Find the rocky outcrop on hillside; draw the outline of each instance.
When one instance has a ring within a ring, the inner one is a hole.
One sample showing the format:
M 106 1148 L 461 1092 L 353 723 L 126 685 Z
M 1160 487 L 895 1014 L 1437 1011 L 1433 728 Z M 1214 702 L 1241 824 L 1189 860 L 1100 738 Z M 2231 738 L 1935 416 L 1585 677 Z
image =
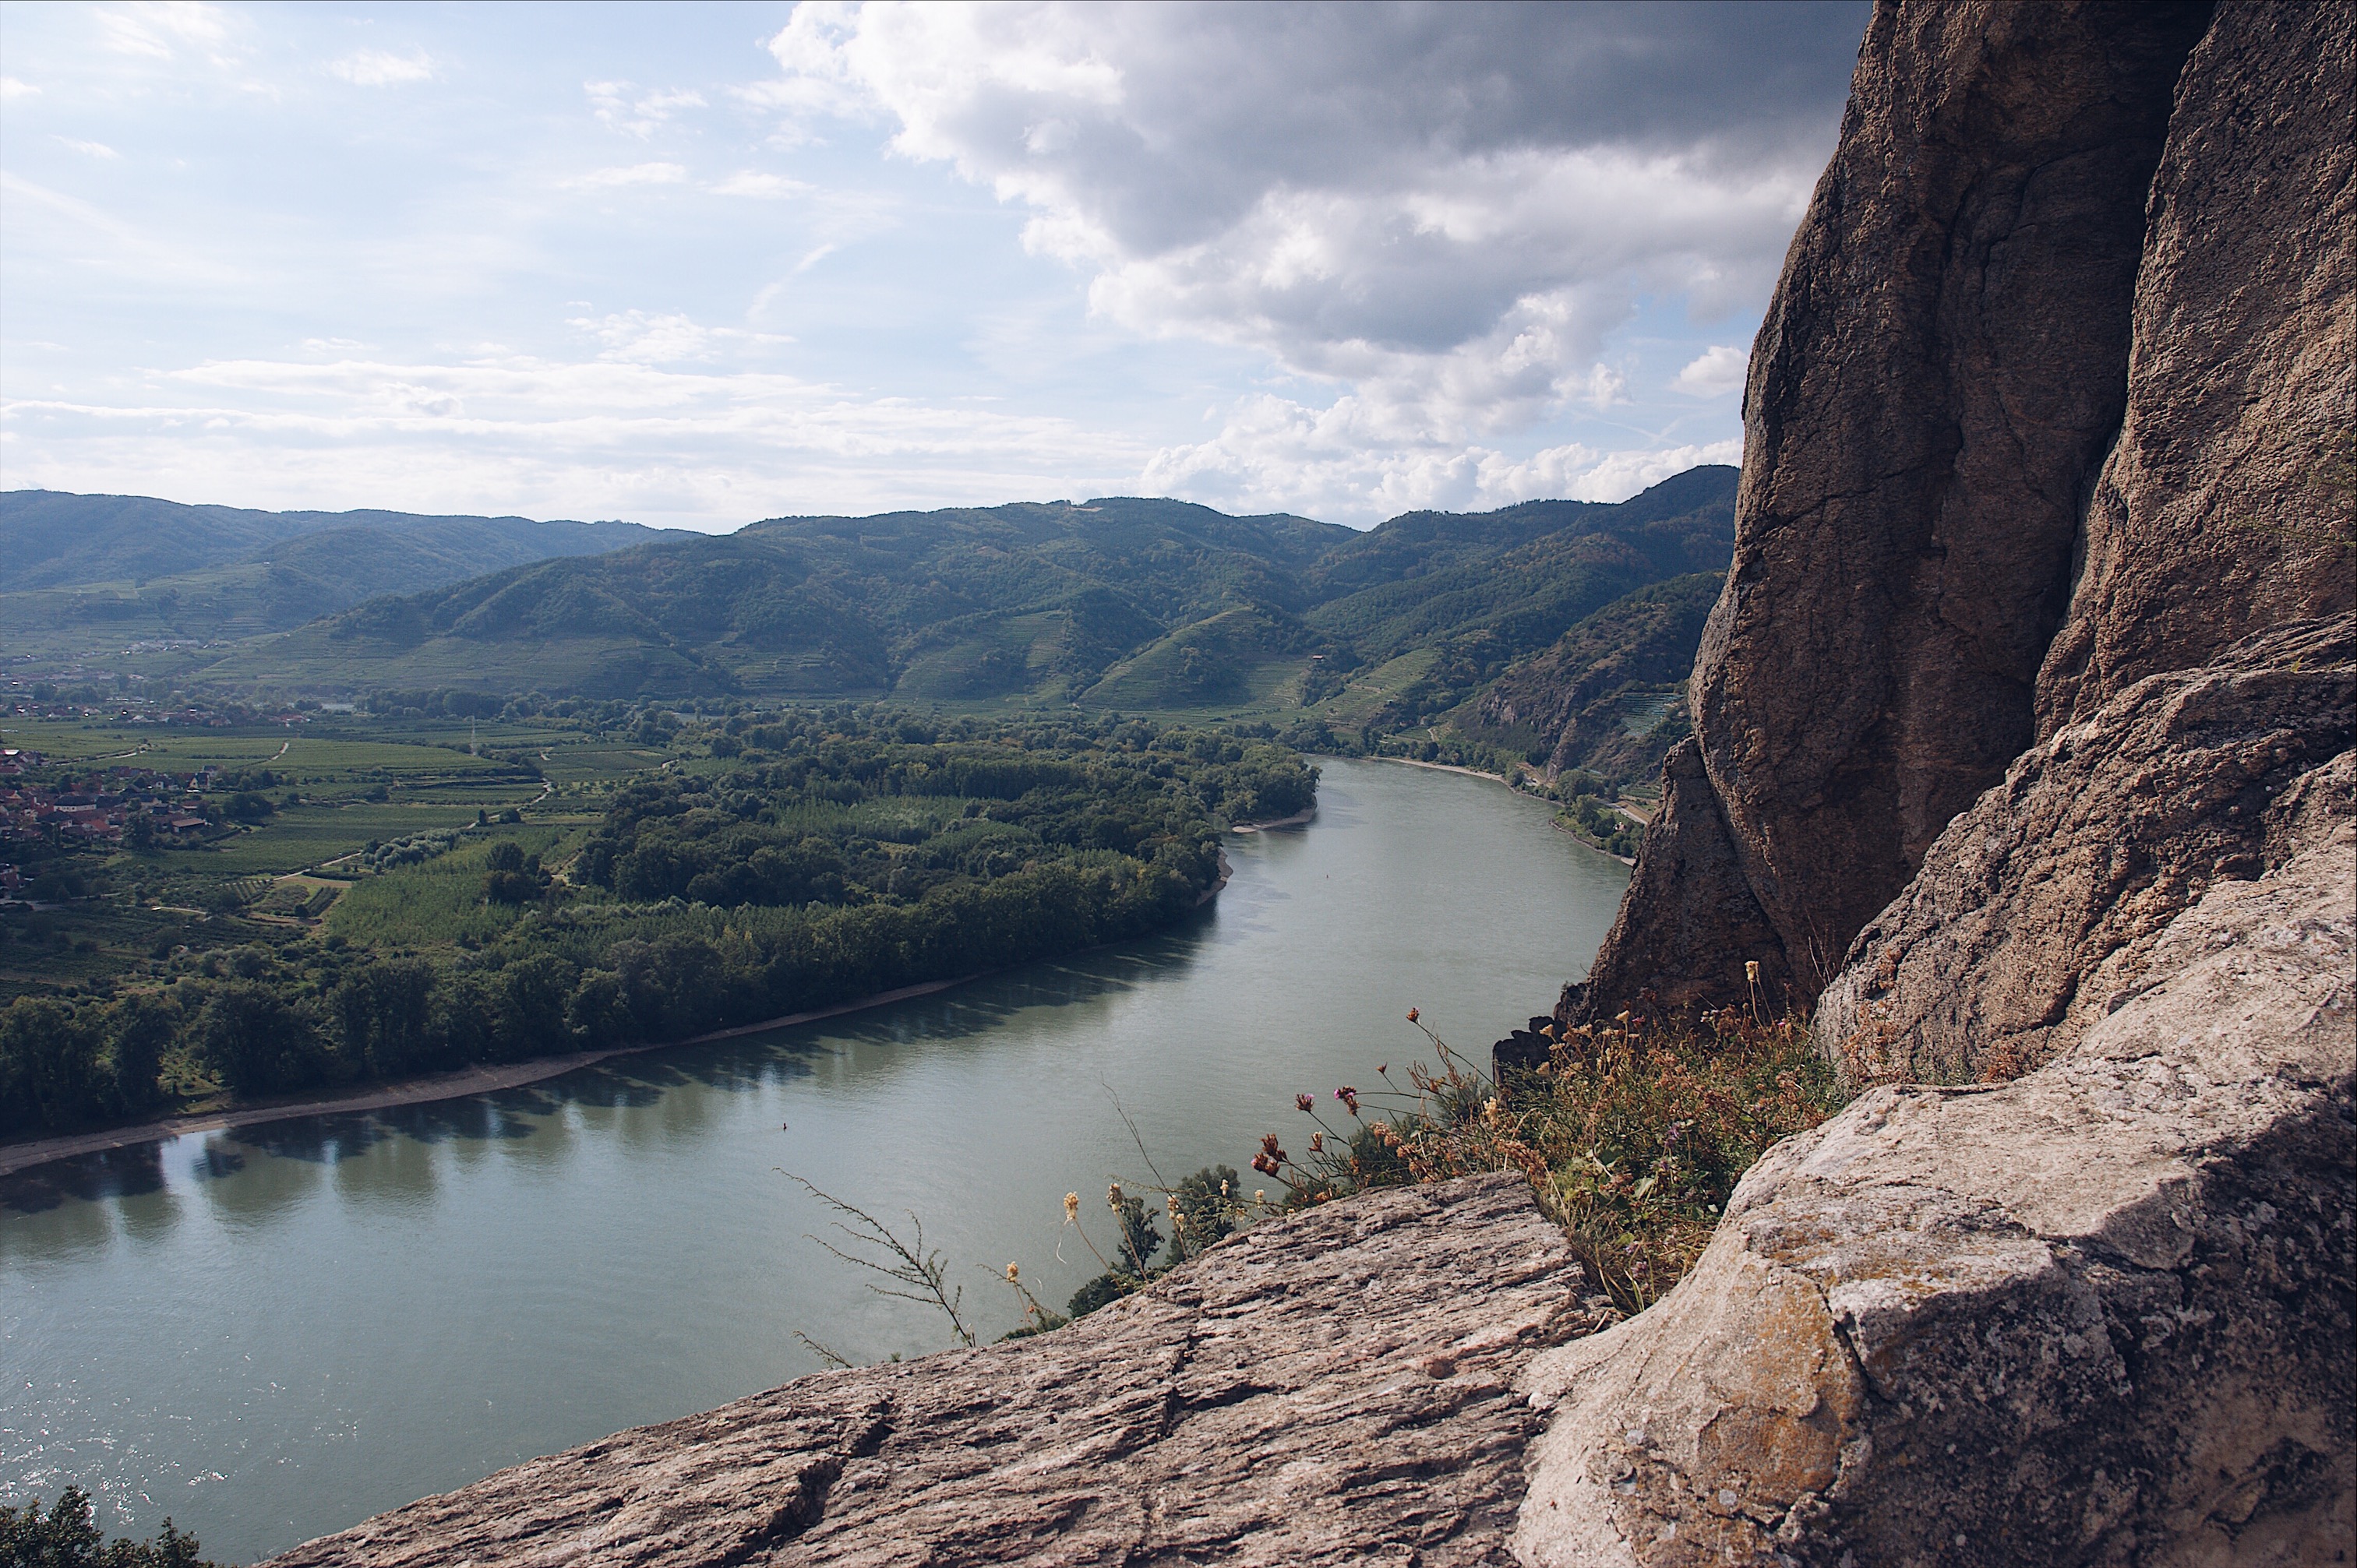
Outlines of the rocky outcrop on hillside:
M 2051 1065 L 2007 1085 L 1878 1088 L 1815 1133 L 1782 1144 L 1745 1177 L 1699 1266 L 1663 1304 L 1614 1329 L 1535 1360 L 1523 1385 L 1557 1412 L 1538 1445 L 1515 1543 L 1524 1563 L 1594 1565 L 1773 1561 L 1833 1563 L 2323 1563 L 2350 1561 L 2357 1521 L 2357 1410 L 2348 1400 L 2349 1348 L 2357 1331 L 2357 816 L 2351 754 L 2303 767 L 2298 650 L 2306 633 L 2236 651 L 2200 680 L 2152 679 L 2129 689 L 1956 825 L 1977 832 L 2005 816 L 2045 825 L 2049 874 L 1999 872 L 1991 890 L 1937 883 L 1893 908 L 1965 970 L 1906 965 L 1886 993 L 1970 995 L 2004 966 L 1976 939 L 2042 882 L 2102 886 L 2142 858 L 2185 868 L 2214 843 L 2236 800 L 2255 817 L 2246 861 L 2190 887 L 2179 912 L 2129 886 L 2120 907 L 2143 915 L 2083 939 L 2075 961 L 2120 988 L 2073 1015 L 2082 1030 Z M 2077 743 L 2128 736 L 2086 810 Z M 2137 778 L 2168 781 L 2146 793 L 2126 850 L 2103 810 Z M 1952 830 L 1932 854 L 1967 865 L 2008 846 Z M 1881 960 L 1863 944 L 1838 992 Z
M 1717 811 L 1664 811 L 1644 854 L 1738 862 L 1750 899 L 1717 940 L 1696 940 L 1706 914 L 1676 898 L 1632 898 L 1594 972 L 1593 996 L 1609 1013 L 1697 950 L 1718 955 L 1690 988 L 1731 1001 L 1749 959 L 1791 973 L 1794 1001 L 1811 1002 L 1865 923 L 1911 878 L 1942 830 L 2032 743 L 2145 675 L 2190 665 L 2275 622 L 2348 609 L 2352 587 L 2348 495 L 2309 483 L 2357 422 L 2357 278 L 2352 204 L 2357 16 L 2344 6 L 1968 4 L 1882 4 L 1870 25 L 1840 146 L 1795 240 L 1752 360 L 1735 563 L 1701 646 L 1691 687 L 1700 759 Z
M 521 1466 L 273 1558 L 274 1568 L 587 1563 L 695 1568 L 759 1563 L 1181 1563 L 1503 1564 L 1523 1481 L 1521 1453 L 1542 1417 L 1512 1386 L 1534 1356 L 1610 1318 L 1520 1176 L 1491 1176 L 1384 1192 L 1254 1228 L 1130 1297 L 1052 1335 L 909 1362 L 815 1375 L 720 1409 Z
M 2357 775 L 2357 618 L 2346 616 L 2265 632 L 2199 668 L 2153 676 L 2019 758 L 2005 780 L 1946 829 L 1915 880 L 1853 943 L 1846 968 L 1821 997 L 1818 1036 L 1868 1076 L 1950 1081 L 2013 1077 L 2061 1053 L 2118 1006 L 2166 975 L 2155 959 L 2171 920 L 2216 886 L 2273 875 L 2293 856 L 2297 825 L 2336 797 L 2346 812 Z

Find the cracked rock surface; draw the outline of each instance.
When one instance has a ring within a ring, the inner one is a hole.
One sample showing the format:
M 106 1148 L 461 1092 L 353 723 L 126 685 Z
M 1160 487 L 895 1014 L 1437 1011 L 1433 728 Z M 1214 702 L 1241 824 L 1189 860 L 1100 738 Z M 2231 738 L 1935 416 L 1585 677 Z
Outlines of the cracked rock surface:
M 2357 1343 L 2357 775 L 2346 750 L 2298 776 L 2253 831 L 2270 860 L 2180 894 L 2110 946 L 2084 941 L 2059 970 L 2115 979 L 2052 1064 L 2012 1083 L 1877 1088 L 1815 1132 L 1781 1144 L 1745 1177 L 1698 1268 L 1659 1305 L 1626 1324 L 1534 1359 L 1523 1386 L 1557 1413 L 1538 1443 L 1515 1545 L 1531 1565 L 1643 1565 L 1761 1561 L 1868 1564 L 2335 1563 L 2357 1555 L 2357 1408 L 2350 1398 L 2352 1343 Z M 2121 763 L 2199 779 L 2222 767 L 2238 788 L 2251 778 L 2217 739 L 2274 735 L 2271 682 L 2152 681 L 2130 688 L 2091 722 L 2099 727 L 2172 714 L 2197 689 L 2222 726 Z M 2007 924 L 2027 937 L 2046 915 L 2003 901 L 2018 879 L 1987 888 L 1919 887 L 1889 910 L 1962 972 L 1926 959 L 1916 987 L 1969 993 L 1990 978 L 1973 944 Z M 1979 832 L 2005 816 L 2053 825 L 2041 845 L 2062 857 L 2119 838 L 2115 813 L 2068 810 L 2088 782 L 2069 767 L 2046 767 L 1992 791 L 1958 826 Z M 2180 847 L 2158 832 L 2144 847 L 2166 865 Z M 2210 814 L 2190 811 L 2178 827 L 2198 841 Z
M 1372 1194 L 1254 1228 L 1135 1295 L 1048 1336 L 901 1363 L 818 1374 L 700 1415 L 623 1434 L 398 1509 L 271 1559 L 274 1565 L 605 1565 L 1064 1563 L 1507 1563 L 1524 1446 L 1541 1417 L 1512 1386 L 1534 1354 L 1590 1330 L 1609 1315 L 1520 1176 L 1497 1176 Z

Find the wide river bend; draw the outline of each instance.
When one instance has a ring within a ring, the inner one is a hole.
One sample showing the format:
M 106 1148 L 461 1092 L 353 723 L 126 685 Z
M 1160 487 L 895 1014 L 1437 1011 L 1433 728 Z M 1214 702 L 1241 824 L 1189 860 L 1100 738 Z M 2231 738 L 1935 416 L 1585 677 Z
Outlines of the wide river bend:
M 819 1367 L 797 1329 L 858 1360 L 942 1348 L 946 1326 L 915 1307 L 879 1298 L 811 1240 L 829 1216 L 781 1172 L 794 1172 L 906 1229 L 913 1212 L 991 1337 L 1020 1321 L 1002 1273 L 1008 1261 L 1054 1305 L 1098 1267 L 1062 1222 L 1062 1195 L 1076 1189 L 1100 1248 L 1109 1243 L 1104 1184 L 1152 1179 L 1121 1112 L 1167 1176 L 1222 1162 L 1244 1171 L 1265 1130 L 1298 1147 L 1314 1130 L 1292 1097 L 1360 1088 L 1426 1049 L 1405 1009 L 1476 1058 L 1587 970 L 1626 884 L 1627 868 L 1553 829 L 1548 808 L 1482 779 L 1403 765 L 1327 760 L 1313 824 L 1230 839 L 1231 885 L 1182 930 L 992 977 L 937 994 L 794 1029 L 618 1059 L 521 1090 L 430 1105 L 205 1133 L 31 1170 L 0 1182 L 0 1502 L 82 1485 L 108 1530 L 149 1535 L 167 1513 L 221 1561 L 246 1561 L 530 1457 L 752 1393 Z

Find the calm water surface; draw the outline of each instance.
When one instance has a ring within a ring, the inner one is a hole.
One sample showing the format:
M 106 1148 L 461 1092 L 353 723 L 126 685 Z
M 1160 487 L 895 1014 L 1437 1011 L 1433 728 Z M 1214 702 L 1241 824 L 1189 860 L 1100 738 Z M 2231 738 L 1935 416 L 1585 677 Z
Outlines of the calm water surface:
M 859 1360 L 942 1348 L 941 1323 L 877 1296 L 806 1238 L 828 1219 L 783 1170 L 902 1223 L 912 1210 L 966 1284 L 968 1305 L 992 1335 L 1018 1322 L 1019 1307 L 997 1275 L 1010 1259 L 1056 1305 L 1096 1267 L 1061 1225 L 1061 1195 L 1078 1188 L 1101 1233 L 1104 1181 L 1149 1175 L 1115 1107 L 1126 1108 L 1156 1164 L 1171 1177 L 1215 1161 L 1244 1168 L 1263 1130 L 1307 1141 L 1293 1093 L 1365 1085 L 1422 1046 L 1404 1010 L 1479 1053 L 1585 972 L 1610 920 L 1627 870 L 1552 829 L 1547 808 L 1476 779 L 1394 765 L 1328 761 L 1314 825 L 1230 840 L 1231 886 L 1186 929 L 825 1024 L 626 1059 L 516 1091 L 364 1116 L 300 1119 L 54 1165 L 0 1182 L 0 1501 L 84 1486 L 109 1530 L 149 1534 L 167 1513 L 219 1559 L 246 1561 L 529 1457 L 752 1393 L 818 1367 L 798 1329 Z

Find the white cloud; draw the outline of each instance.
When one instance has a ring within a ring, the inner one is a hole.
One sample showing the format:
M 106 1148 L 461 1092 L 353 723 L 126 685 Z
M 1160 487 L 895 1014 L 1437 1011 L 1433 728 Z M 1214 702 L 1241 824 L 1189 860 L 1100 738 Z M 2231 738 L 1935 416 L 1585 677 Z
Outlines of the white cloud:
M 790 122 L 845 112 L 886 115 L 900 155 L 944 163 L 1028 210 L 1026 245 L 1085 271 L 1092 311 L 1137 333 L 1231 344 L 1337 390 L 1334 411 L 1247 413 L 1217 447 L 1170 448 L 1157 474 L 1232 477 L 1284 449 L 1244 430 L 1322 432 L 1296 456 L 1319 472 L 1358 472 L 1378 496 L 1491 493 L 1501 442 L 1545 420 L 1627 400 L 1626 371 L 1603 362 L 1607 341 L 1650 300 L 1679 300 L 1706 317 L 1763 299 L 1836 130 L 1848 51 L 1825 40 L 1856 38 L 1855 8 L 1447 6 L 1381 8 L 806 4 L 769 43 L 783 76 L 768 102 Z M 1308 481 L 1270 470 L 1250 485 L 1291 493 Z M 1325 450 L 1366 442 L 1364 461 Z
M 752 171 L 742 171 L 707 187 L 715 194 L 769 199 L 780 199 L 811 194 L 814 188 L 806 183 L 773 174 Z
M 16 398 L 0 405 L 7 486 L 95 490 L 132 472 L 150 493 L 271 507 L 374 505 L 425 511 L 479 511 L 492 505 L 537 516 L 627 516 L 648 521 L 720 529 L 775 514 L 973 504 L 1103 491 L 1106 477 L 1135 472 L 1146 453 L 1135 445 L 1063 419 L 891 397 L 866 397 L 779 373 L 683 371 L 615 358 L 569 363 L 514 356 L 439 365 L 348 359 L 324 363 L 252 360 L 215 361 L 157 375 L 123 402 Z
M 228 40 L 227 17 L 219 6 L 192 0 L 135 0 L 135 3 L 97 8 L 92 12 L 106 47 L 118 52 L 169 60 L 183 49 L 196 50 L 222 64 L 222 51 Z
M 361 49 L 329 63 L 328 70 L 333 74 L 359 86 L 393 85 L 432 80 L 436 73 L 434 62 L 422 49 L 404 57 L 378 49 Z
M 1569 442 L 1519 457 L 1483 445 L 1420 439 L 1398 427 L 1393 412 L 1348 394 L 1323 410 L 1266 393 L 1241 400 L 1214 437 L 1202 443 L 1163 447 L 1141 470 L 1147 492 L 1191 499 L 1235 511 L 1286 510 L 1362 527 L 1412 509 L 1486 510 L 1542 498 L 1617 501 L 1699 463 L 1739 463 L 1739 439 L 1613 452 Z
M 1697 396 L 1714 397 L 1742 390 L 1748 368 L 1749 350 L 1728 346 L 1713 346 L 1682 369 L 1673 383 L 1676 390 Z
M 0 102 L 8 102 L 39 94 L 41 90 L 37 86 L 10 76 L 0 76 Z
M 563 187 L 572 188 L 606 188 L 638 186 L 679 184 L 688 180 L 689 172 L 685 166 L 675 163 L 651 162 L 631 166 L 608 167 L 560 182 Z
M 81 140 L 59 135 L 51 138 L 70 149 L 90 156 L 104 160 L 118 160 L 122 156 L 113 148 L 97 141 Z
M 628 81 L 590 81 L 583 84 L 597 119 L 608 127 L 643 141 L 662 126 L 681 109 L 705 107 L 705 99 L 693 90 L 642 91 Z
M 792 342 L 792 338 L 737 328 L 705 327 L 683 313 L 656 313 L 636 310 L 593 317 L 569 318 L 567 325 L 603 344 L 600 359 L 652 365 L 712 360 L 723 349 L 742 345 L 780 345 Z

